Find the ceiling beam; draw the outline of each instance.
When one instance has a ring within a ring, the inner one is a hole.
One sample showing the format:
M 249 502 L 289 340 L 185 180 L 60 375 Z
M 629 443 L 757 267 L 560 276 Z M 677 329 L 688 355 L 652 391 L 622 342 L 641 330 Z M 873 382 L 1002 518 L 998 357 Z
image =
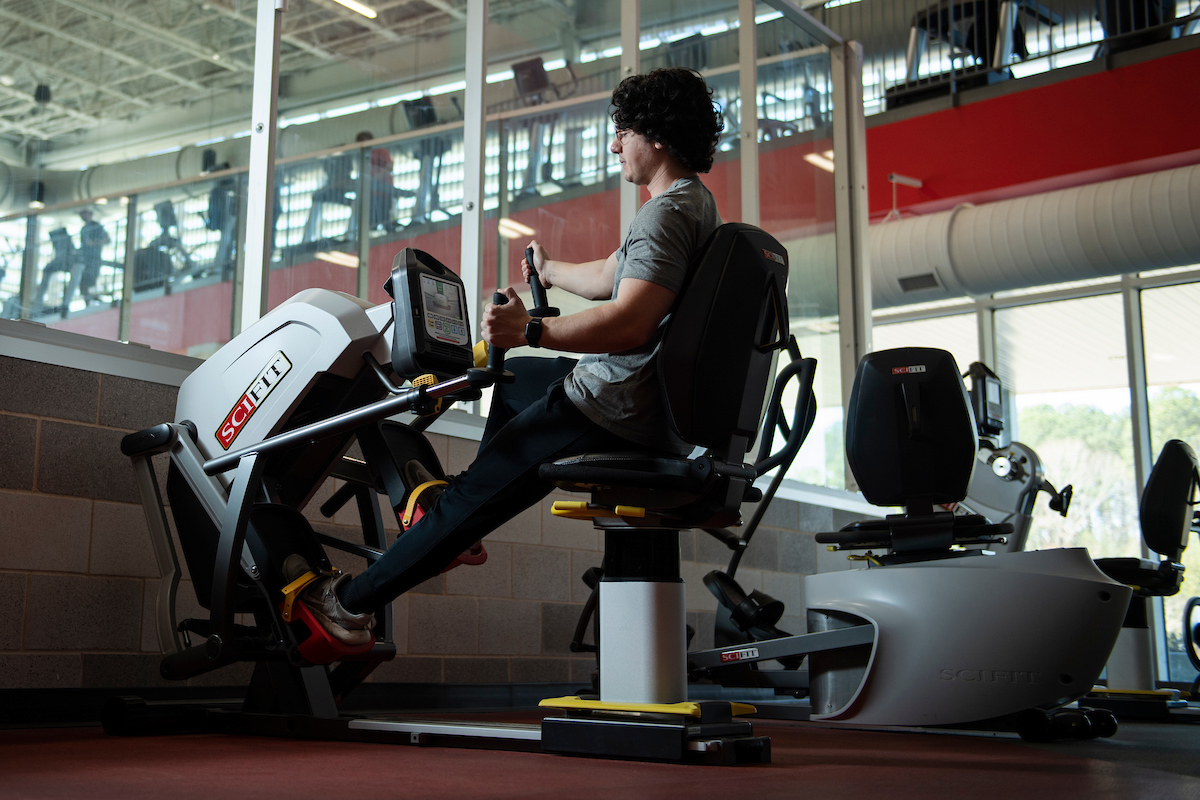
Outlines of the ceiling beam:
M 101 121 L 96 117 L 62 105 L 53 101 L 42 103 L 38 102 L 34 97 L 18 90 L 0 84 L 0 94 L 22 101 L 27 101 L 35 107 L 41 107 L 47 110 L 51 110 L 63 115 L 72 117 L 91 126 L 98 125 Z
M 397 41 L 400 37 L 389 28 L 367 17 L 350 10 L 332 0 L 310 0 L 315 4 L 333 13 L 337 21 L 353 23 L 369 30 L 390 41 Z
M 298 36 L 284 32 L 282 36 L 282 42 L 328 61 L 336 61 L 341 59 L 337 55 L 317 45 L 311 43 Z M 249 28 L 254 29 L 256 23 L 254 19 L 243 16 L 238 12 L 226 6 L 217 0 L 211 0 L 202 4 L 204 8 L 212 10 L 229 19 L 237 21 Z
M 212 50 L 201 47 L 195 42 L 173 32 L 143 21 L 126 13 L 97 7 L 87 0 L 54 0 L 59 4 L 101 20 L 107 21 L 112 25 L 158 42 L 162 42 L 206 62 L 230 71 L 252 73 L 253 65 L 230 58 L 218 58 Z
M 90 82 L 78 74 L 67 72 L 51 65 L 45 64 L 15 53 L 10 50 L 0 51 L 0 59 L 11 59 L 41 73 L 48 73 L 75 84 L 85 87 L 90 90 L 98 91 L 117 99 L 144 108 L 152 107 L 151 103 L 138 97 L 117 90 L 98 80 Z
M 462 11 L 453 7 L 450 3 L 445 0 L 421 0 L 427 4 L 442 11 L 456 19 L 461 21 L 466 19 L 466 14 Z
M 22 15 L 0 8 L 0 16 L 53 37 L 58 38 L 77 46 L 105 54 L 119 61 L 157 75 L 185 87 L 202 92 L 209 91 L 204 85 L 178 75 L 166 69 L 154 67 L 133 57 L 128 56 L 116 49 L 104 46 L 45 24 L 30 20 Z

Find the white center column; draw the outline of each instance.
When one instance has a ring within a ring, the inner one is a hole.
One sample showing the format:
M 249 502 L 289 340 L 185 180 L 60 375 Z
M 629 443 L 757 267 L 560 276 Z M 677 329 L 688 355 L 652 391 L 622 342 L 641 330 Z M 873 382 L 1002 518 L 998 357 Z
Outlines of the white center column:
M 470 0 L 467 5 L 464 113 L 464 161 L 463 202 L 461 220 L 461 262 L 460 273 L 471 310 L 471 317 L 478 327 L 483 305 L 481 276 L 483 252 L 484 160 L 485 153 L 486 121 L 484 113 L 484 92 L 486 84 L 486 28 L 488 12 L 488 0 Z
M 240 281 L 235 281 L 235 294 L 233 331 L 235 335 L 261 317 L 267 310 L 267 291 L 272 248 L 270 232 L 273 208 L 279 73 L 282 15 L 287 9 L 288 0 L 259 0 L 257 17 L 251 129 L 251 148 L 248 175 L 247 219 L 245 241 L 245 268 Z

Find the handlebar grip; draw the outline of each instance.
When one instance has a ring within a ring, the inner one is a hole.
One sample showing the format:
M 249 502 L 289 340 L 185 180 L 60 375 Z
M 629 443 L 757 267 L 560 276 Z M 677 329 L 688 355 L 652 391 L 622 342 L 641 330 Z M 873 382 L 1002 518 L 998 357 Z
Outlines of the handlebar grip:
M 532 295 L 533 304 L 536 309 L 543 309 L 548 307 L 547 297 L 545 288 L 542 284 L 534 265 L 534 251 L 532 247 L 527 247 L 525 253 L 525 258 L 529 266 L 529 283 Z
M 487 364 L 487 370 L 494 372 L 503 372 L 506 348 L 491 346 L 489 345 L 488 349 Z M 507 304 L 508 300 L 507 296 L 501 293 L 497 292 L 493 294 L 493 305 L 502 305 Z

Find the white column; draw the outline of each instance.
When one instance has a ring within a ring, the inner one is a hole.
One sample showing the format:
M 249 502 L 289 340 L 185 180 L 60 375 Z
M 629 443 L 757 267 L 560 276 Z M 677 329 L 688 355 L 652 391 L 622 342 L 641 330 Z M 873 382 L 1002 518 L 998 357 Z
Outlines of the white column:
M 741 222 L 759 226 L 760 219 L 759 198 L 759 175 L 757 129 L 757 45 L 755 15 L 755 0 L 739 0 L 739 35 L 740 118 L 739 122 L 740 134 L 739 146 L 740 154 Z
M 843 412 L 847 414 L 857 364 L 862 356 L 871 351 L 871 289 L 867 242 L 868 214 L 866 178 L 865 120 L 862 96 L 862 45 L 856 42 L 830 47 L 834 99 L 835 207 L 835 228 L 839 314 L 840 357 Z M 848 465 L 846 469 L 847 489 L 853 489 L 854 480 Z
M 251 149 L 248 173 L 247 222 L 243 247 L 247 255 L 240 291 L 241 302 L 234 309 L 234 332 L 240 332 L 262 316 L 267 309 L 267 291 L 271 254 L 271 236 L 278 100 L 278 84 L 282 15 L 287 9 L 287 0 L 258 0 L 251 128 Z
M 620 78 L 623 79 L 640 72 L 640 25 L 641 19 L 640 0 L 621 0 L 621 41 L 622 51 L 620 65 Z M 619 192 L 620 202 L 620 212 L 621 240 L 623 241 L 640 206 L 640 187 L 622 180 Z M 607 142 L 611 144 L 611 130 Z
M 486 85 L 486 28 L 488 12 L 488 0 L 470 0 L 467 5 L 464 116 L 464 159 L 463 204 L 461 220 L 461 262 L 460 273 L 471 309 L 471 317 L 478 326 L 482 311 L 481 276 L 483 247 L 484 166 L 486 122 L 484 111 L 484 92 Z

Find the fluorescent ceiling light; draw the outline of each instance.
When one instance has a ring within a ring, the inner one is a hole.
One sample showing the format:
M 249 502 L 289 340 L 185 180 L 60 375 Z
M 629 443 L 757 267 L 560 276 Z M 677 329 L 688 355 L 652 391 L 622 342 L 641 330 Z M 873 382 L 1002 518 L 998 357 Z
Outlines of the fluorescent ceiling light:
M 285 127 L 308 124 L 319 120 L 321 116 L 319 112 L 315 112 L 309 114 L 291 118 L 285 118 L 280 120 L 279 127 Z
M 430 95 L 447 95 L 454 91 L 461 91 L 467 88 L 467 84 L 466 80 L 455 80 L 455 83 L 445 83 L 439 86 L 430 86 L 430 90 L 424 93 Z
M 337 265 L 356 269 L 359 265 L 358 257 L 352 254 L 335 251 L 322 251 L 315 254 L 317 259 L 326 261 Z
M 513 71 L 511 69 L 493 73 L 487 75 L 486 80 L 487 84 L 492 84 L 513 79 L 514 75 Z
M 334 0 L 349 9 L 371 19 L 375 19 L 378 13 L 373 9 L 355 0 Z
M 422 97 L 424 93 L 420 91 L 415 91 L 391 97 L 382 98 L 376 101 L 377 106 L 387 106 L 399 102 L 418 99 Z
M 35 201 L 37 200 L 29 202 L 29 207 L 35 209 L 40 209 L 45 208 L 45 203 L 41 201 Z
M 833 160 L 825 155 L 814 153 L 809 153 L 804 156 L 805 160 L 817 167 L 828 172 L 834 172 L 835 166 Z M 831 151 L 826 151 L 831 155 Z
M 544 61 L 543 68 L 548 71 L 566 68 L 566 63 L 565 59 L 557 59 L 545 62 Z
M 4 75 L 0 75 L 0 84 L 7 87 L 11 87 L 15 84 L 15 80 L 12 76 L 7 74 L 2 74 Z
M 515 220 L 507 217 L 503 217 L 498 220 L 498 231 L 501 236 L 507 239 L 516 239 L 526 237 L 531 237 L 536 234 L 536 230 Z
M 360 112 L 366 110 L 371 106 L 368 101 L 359 103 L 328 111 L 324 113 L 325 118 L 332 118 Z

